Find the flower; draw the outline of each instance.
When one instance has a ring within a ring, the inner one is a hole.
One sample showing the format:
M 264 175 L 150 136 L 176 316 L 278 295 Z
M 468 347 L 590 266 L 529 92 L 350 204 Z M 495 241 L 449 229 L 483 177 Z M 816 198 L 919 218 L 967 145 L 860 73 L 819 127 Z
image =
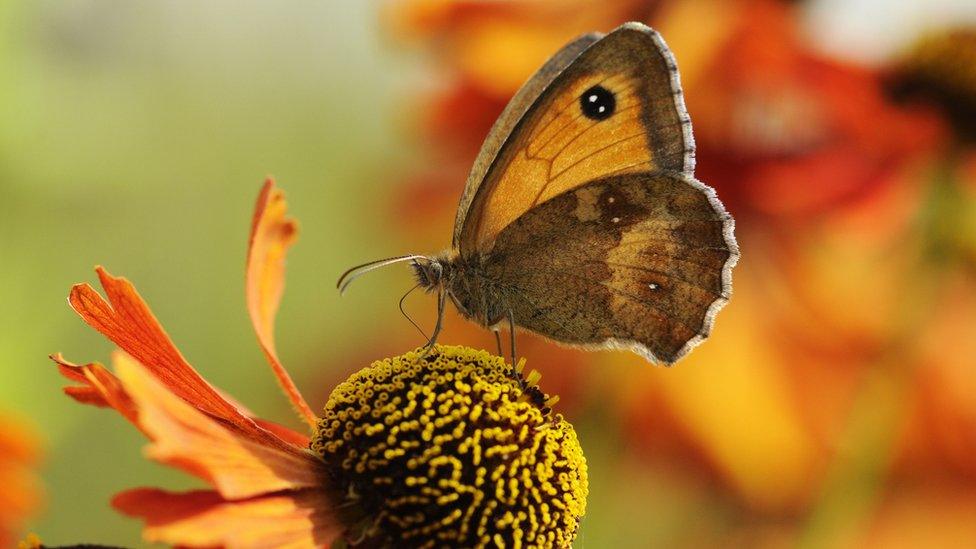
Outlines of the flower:
M 34 471 L 40 458 L 40 443 L 35 433 L 21 419 L 9 414 L 0 414 L 0 484 L 3 488 L 0 492 L 0 547 L 11 546 L 23 527 L 26 520 L 39 509 L 42 500 L 40 483 Z
M 437 346 L 431 353 L 415 352 L 378 362 L 354 374 L 332 392 L 310 447 L 323 458 L 333 479 L 341 479 L 338 486 L 366 511 L 381 542 L 393 546 L 517 546 L 568 547 L 575 536 L 579 518 L 584 515 L 587 484 L 585 461 L 572 426 L 550 410 L 554 400 L 545 396 L 534 383 L 539 375 L 531 373 L 527 380 L 501 358 L 462 347 Z
M 550 409 L 554 400 L 538 390 L 536 372 L 523 377 L 520 369 L 505 364 L 503 359 L 465 348 L 439 346 L 374 363 L 335 388 L 320 418 L 313 413 L 277 357 L 274 341 L 274 319 L 283 291 L 285 253 L 298 236 L 295 221 L 287 217 L 284 196 L 269 179 L 259 195 L 252 226 L 246 271 L 247 306 L 262 350 L 291 404 L 313 433 L 311 437 L 257 418 L 213 387 L 183 358 L 131 284 L 99 267 L 97 272 L 108 301 L 86 283 L 74 286 L 68 302 L 85 321 L 121 348 L 113 354 L 113 371 L 95 363 L 79 366 L 53 355 L 63 375 L 76 383 L 64 391 L 81 403 L 114 408 L 149 438 L 148 457 L 201 478 L 212 489 L 175 493 L 156 488 L 138 488 L 119 493 L 111 502 L 120 512 L 145 520 L 144 537 L 149 541 L 191 546 L 275 547 L 321 547 L 338 543 L 427 547 L 448 542 L 479 547 L 504 541 L 529 546 L 569 546 L 584 512 L 587 488 L 586 465 L 573 427 Z

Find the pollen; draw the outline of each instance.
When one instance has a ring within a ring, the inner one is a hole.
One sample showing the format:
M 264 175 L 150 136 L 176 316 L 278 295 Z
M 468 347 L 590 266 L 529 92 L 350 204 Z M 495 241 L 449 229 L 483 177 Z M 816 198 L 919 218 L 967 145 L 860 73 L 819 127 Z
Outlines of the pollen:
M 321 417 L 310 449 L 321 457 L 349 506 L 359 507 L 366 518 L 361 541 L 365 546 L 421 547 L 570 547 L 584 513 L 587 490 L 587 465 L 574 429 L 562 416 L 551 411 L 558 397 L 545 395 L 536 384 L 540 375 L 533 370 L 526 378 L 521 374 L 523 364 L 513 367 L 497 356 L 463 347 L 436 346 L 426 354 L 417 351 L 377 362 L 353 375 L 333 391 Z

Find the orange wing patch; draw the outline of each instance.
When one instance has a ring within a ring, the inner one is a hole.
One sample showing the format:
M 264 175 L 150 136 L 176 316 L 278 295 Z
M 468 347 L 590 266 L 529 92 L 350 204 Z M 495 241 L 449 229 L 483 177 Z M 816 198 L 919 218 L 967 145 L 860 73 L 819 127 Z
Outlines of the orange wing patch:
M 553 197 L 599 177 L 649 169 L 655 164 L 642 117 L 641 85 L 638 77 L 630 73 L 590 74 L 569 85 L 551 100 L 548 106 L 543 105 L 525 122 L 519 142 L 509 150 L 508 164 L 496 180 L 484 182 L 494 187 L 480 216 L 475 240 L 482 243 L 491 242 L 502 229 L 531 208 Z M 580 96 L 596 84 L 614 93 L 616 103 L 614 113 L 604 120 L 594 120 L 584 115 L 580 105 Z

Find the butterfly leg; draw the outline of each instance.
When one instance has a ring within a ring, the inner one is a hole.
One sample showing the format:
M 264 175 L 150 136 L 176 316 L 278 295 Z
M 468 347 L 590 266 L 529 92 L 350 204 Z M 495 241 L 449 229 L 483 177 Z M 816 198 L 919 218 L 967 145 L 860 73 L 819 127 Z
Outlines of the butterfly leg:
M 496 328 L 492 330 L 496 341 L 497 351 L 497 356 L 503 356 L 502 343 L 501 341 L 500 330 Z
M 509 309 L 507 315 L 510 333 L 511 357 L 511 363 L 513 366 L 517 364 L 516 339 L 514 317 L 511 309 Z

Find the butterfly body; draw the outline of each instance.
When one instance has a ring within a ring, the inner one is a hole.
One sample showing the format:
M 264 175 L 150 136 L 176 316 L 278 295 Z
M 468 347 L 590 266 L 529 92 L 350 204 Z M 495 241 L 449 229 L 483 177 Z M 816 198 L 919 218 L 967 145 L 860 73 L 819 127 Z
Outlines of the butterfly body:
M 673 56 L 656 31 L 638 23 L 627 23 L 606 35 L 592 34 L 578 38 L 552 57 L 514 96 L 489 134 L 469 176 L 459 205 L 451 250 L 437 256 L 406 256 L 379 263 L 411 260 L 420 286 L 439 295 L 439 316 L 449 298 L 463 316 L 493 330 L 505 322 L 567 345 L 593 349 L 612 348 L 628 349 L 654 362 L 674 363 L 709 335 L 716 314 L 731 296 L 731 271 L 739 256 L 732 221 L 712 189 L 694 178 L 695 146 Z
M 706 195 L 691 181 L 674 172 L 646 172 L 608 177 L 555 197 L 524 215 L 500 232 L 491 250 L 468 255 L 455 251 L 415 264 L 419 283 L 429 291 L 443 290 L 463 316 L 493 330 L 510 317 L 519 326 L 565 344 L 588 347 L 633 347 L 625 341 L 648 341 L 642 354 L 654 359 L 671 363 L 709 333 L 703 328 L 713 302 L 726 300 L 721 269 L 728 256 L 720 223 Z
M 429 293 L 442 291 L 454 304 L 459 313 L 466 318 L 492 329 L 505 318 L 505 308 L 500 304 L 505 301 L 506 295 L 503 281 L 491 276 L 490 259 L 480 255 L 463 257 L 452 250 L 422 261 L 416 261 L 412 263 L 419 286 Z

